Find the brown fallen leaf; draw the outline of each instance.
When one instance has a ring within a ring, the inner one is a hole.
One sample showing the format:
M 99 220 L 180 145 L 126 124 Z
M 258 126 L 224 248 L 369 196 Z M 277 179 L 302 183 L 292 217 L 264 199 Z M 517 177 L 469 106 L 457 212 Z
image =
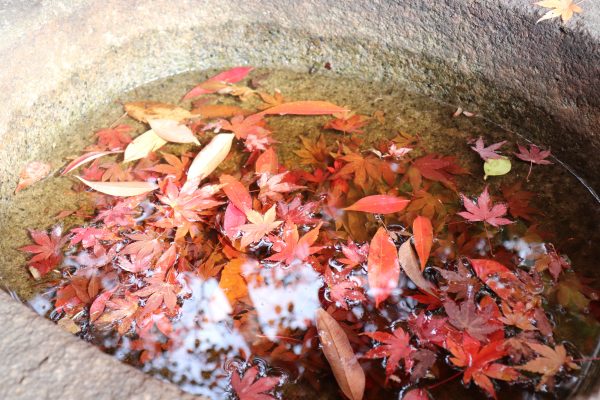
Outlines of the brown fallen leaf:
M 152 191 L 158 188 L 156 184 L 148 182 L 142 181 L 116 182 L 101 182 L 99 181 L 95 182 L 89 181 L 81 177 L 77 176 L 78 179 L 91 188 L 99 192 L 113 196 L 126 197 L 135 196 Z
M 26 165 L 19 175 L 19 181 L 14 193 L 17 193 L 21 190 L 26 188 L 43 179 L 50 173 L 51 167 L 49 164 L 38 161 L 33 161 Z
M 365 374 L 357 359 L 351 346 L 349 340 L 344 331 L 336 320 L 331 315 L 321 308 L 316 311 L 316 324 L 323 352 L 330 365 L 337 382 L 344 394 L 351 400 L 362 400 L 365 387 Z
M 124 106 L 125 110 L 130 117 L 141 122 L 147 123 L 149 119 L 166 119 L 178 121 L 193 117 L 193 116 L 188 110 L 171 104 L 149 101 L 143 101 L 139 102 L 133 102 L 125 103 Z
M 322 115 L 342 113 L 349 110 L 326 101 L 296 101 L 280 104 L 269 108 L 259 113 L 262 115 L 285 115 L 289 114 L 298 115 Z
M 438 297 L 431 282 L 425 279 L 421 271 L 419 261 L 413 249 L 409 240 L 407 240 L 400 246 L 398 254 L 399 262 L 402 269 L 414 284 L 420 289 L 436 297 Z
M 193 161 L 188 170 L 187 179 L 182 188 L 182 192 L 191 192 L 198 188 L 199 183 L 219 166 L 229 153 L 235 134 L 218 134 L 213 138 L 211 142 L 200 151 Z

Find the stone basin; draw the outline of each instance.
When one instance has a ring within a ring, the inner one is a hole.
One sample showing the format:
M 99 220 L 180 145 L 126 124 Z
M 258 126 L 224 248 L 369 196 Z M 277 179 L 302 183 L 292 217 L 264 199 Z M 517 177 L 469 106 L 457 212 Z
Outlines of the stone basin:
M 296 71 L 318 71 L 328 61 L 341 76 L 400 82 L 412 89 L 466 109 L 475 109 L 508 130 L 518 130 L 528 139 L 546 145 L 591 187 L 600 190 L 600 4 L 586 1 L 584 12 L 564 26 L 557 21 L 535 24 L 542 11 L 528 0 L 458 0 L 390 1 L 279 0 L 181 1 L 94 0 L 18 1 L 0 0 L 0 105 L 0 226 L 5 226 L 8 216 L 17 206 L 13 193 L 21 168 L 30 161 L 44 158 L 57 142 L 69 137 L 68 127 L 86 113 L 117 98 L 120 93 L 153 80 L 186 71 L 242 65 L 291 68 Z M 61 330 L 0 291 L 0 399 L 141 399 L 194 398 L 169 384 L 151 378 Z M 600 374 L 596 367 L 581 385 L 580 394 L 583 398 L 600 398 L 594 394 Z M 7 252 L 0 257 L 5 268 L 22 268 Z

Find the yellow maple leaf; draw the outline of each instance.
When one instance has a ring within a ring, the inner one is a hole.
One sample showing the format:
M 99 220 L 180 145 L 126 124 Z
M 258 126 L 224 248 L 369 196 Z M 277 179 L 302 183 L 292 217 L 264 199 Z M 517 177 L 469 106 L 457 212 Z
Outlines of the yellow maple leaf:
M 551 9 L 539 19 L 536 23 L 538 23 L 542 21 L 556 18 L 561 17 L 563 22 L 567 22 L 569 20 L 573 17 L 574 13 L 580 13 L 584 10 L 573 0 L 545 0 L 534 3 L 545 8 Z

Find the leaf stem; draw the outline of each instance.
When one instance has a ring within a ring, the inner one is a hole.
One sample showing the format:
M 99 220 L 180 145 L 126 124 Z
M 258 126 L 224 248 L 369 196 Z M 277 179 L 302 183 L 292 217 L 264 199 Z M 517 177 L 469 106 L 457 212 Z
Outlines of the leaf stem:
M 490 239 L 489 232 L 487 227 L 487 223 L 484 221 L 483 220 L 484 228 L 485 232 L 487 241 L 490 248 L 490 253 L 492 257 L 495 257 L 492 244 Z
M 454 379 L 458 377 L 463 374 L 463 371 L 458 371 L 457 373 L 441 381 L 427 387 L 428 390 L 432 390 Z

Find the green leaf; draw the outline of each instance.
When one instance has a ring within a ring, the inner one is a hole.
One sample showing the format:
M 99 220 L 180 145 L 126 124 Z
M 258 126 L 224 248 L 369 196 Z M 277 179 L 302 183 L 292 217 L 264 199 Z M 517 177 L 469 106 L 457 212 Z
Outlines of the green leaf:
M 511 169 L 511 161 L 505 157 L 495 159 L 489 159 L 485 161 L 484 166 L 484 181 L 489 176 L 499 176 L 507 174 Z

